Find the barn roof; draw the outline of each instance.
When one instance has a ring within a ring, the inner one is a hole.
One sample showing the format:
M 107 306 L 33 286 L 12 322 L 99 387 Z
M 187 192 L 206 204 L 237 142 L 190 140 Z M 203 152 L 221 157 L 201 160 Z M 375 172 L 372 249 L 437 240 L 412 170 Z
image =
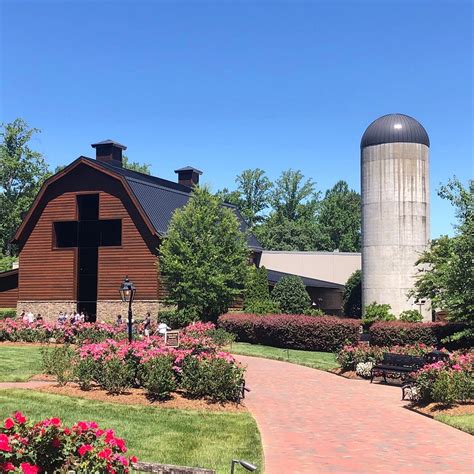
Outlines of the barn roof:
M 186 205 L 191 196 L 192 189 L 184 185 L 157 177 L 138 172 L 86 157 L 81 156 L 62 171 L 48 179 L 43 186 L 42 191 L 53 179 L 60 179 L 60 175 L 65 174 L 80 162 L 88 164 L 95 168 L 101 168 L 109 174 L 115 175 L 126 183 L 133 194 L 134 201 L 139 205 L 157 234 L 162 236 L 166 234 L 170 220 L 175 210 Z M 255 250 L 262 250 L 261 244 L 250 231 L 247 224 L 236 207 L 226 202 L 224 205 L 233 210 L 239 221 L 241 231 L 246 234 L 248 247 Z M 17 232 L 15 239 L 16 241 L 23 227 L 23 223 Z M 41 190 L 32 207 L 36 204 L 41 194 Z M 28 220 L 28 215 L 24 220 Z
M 336 283 L 302 276 L 300 276 L 305 286 L 308 287 L 323 288 L 344 290 L 344 286 Z M 267 268 L 268 278 L 269 283 L 276 284 L 283 276 L 293 275 L 293 274 L 272 270 Z

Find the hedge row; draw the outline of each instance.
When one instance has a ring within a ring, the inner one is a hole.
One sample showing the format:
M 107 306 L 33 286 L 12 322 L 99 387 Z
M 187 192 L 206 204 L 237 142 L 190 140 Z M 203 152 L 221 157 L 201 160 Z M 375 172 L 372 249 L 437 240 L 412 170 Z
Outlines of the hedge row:
M 357 343 L 359 335 L 360 320 L 331 317 L 315 317 L 300 315 L 272 315 L 238 314 L 225 314 L 219 318 L 218 325 L 225 330 L 236 335 L 238 341 L 263 344 L 276 347 L 317 351 L 326 351 L 330 352 L 338 350 L 346 343 Z
M 442 340 L 467 327 L 461 323 L 448 323 L 444 322 L 428 323 L 410 323 L 398 321 L 391 321 L 389 322 L 376 322 L 370 328 L 370 345 L 383 346 L 406 345 L 421 343 L 431 346 L 446 347 L 453 349 L 472 346 L 473 341 L 464 340 L 459 343 L 443 343 Z

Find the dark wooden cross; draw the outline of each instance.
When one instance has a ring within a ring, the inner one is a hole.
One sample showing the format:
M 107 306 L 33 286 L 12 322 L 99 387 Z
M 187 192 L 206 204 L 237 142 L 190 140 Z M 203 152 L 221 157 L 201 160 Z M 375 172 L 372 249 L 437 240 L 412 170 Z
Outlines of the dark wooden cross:
M 121 219 L 99 219 L 99 194 L 94 194 L 77 195 L 78 221 L 62 221 L 54 223 L 55 237 L 55 248 L 78 248 L 77 267 L 76 271 L 78 311 L 85 311 L 89 316 L 90 320 L 95 320 L 97 304 L 98 260 L 98 247 L 121 246 Z

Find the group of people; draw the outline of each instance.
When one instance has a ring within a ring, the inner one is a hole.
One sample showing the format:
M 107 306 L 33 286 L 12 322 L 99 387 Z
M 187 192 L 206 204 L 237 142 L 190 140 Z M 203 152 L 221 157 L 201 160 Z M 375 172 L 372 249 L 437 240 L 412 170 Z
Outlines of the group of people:
M 150 312 L 148 312 L 143 322 L 143 332 L 146 337 L 148 337 L 151 335 L 152 325 L 151 316 Z M 167 325 L 165 321 L 160 321 L 158 318 L 157 334 L 164 337 L 166 336 L 168 330 L 172 329 Z M 126 323 L 123 319 L 121 314 L 118 314 L 116 319 L 115 324 L 118 328 L 119 327 Z M 134 322 L 132 320 L 132 325 Z
M 20 315 L 20 319 L 24 322 L 30 324 L 36 321 L 41 321 L 44 319 L 43 318 L 40 313 L 35 316 L 31 311 L 27 311 L 23 310 L 22 311 Z
M 58 315 L 57 322 L 57 323 L 61 325 L 66 323 L 67 322 L 74 323 L 81 322 L 85 322 L 86 320 L 86 316 L 84 312 L 82 310 L 79 314 L 79 312 L 73 312 L 69 313 L 60 311 Z

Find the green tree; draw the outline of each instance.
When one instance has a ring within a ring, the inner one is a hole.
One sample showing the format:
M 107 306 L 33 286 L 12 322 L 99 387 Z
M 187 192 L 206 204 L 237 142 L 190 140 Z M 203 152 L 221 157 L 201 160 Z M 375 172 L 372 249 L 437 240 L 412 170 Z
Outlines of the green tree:
M 239 223 L 233 211 L 222 205 L 220 200 L 211 194 L 207 187 L 195 187 L 187 205 L 175 211 L 170 223 L 167 235 L 160 248 L 160 268 L 167 282 L 169 293 L 169 302 L 178 306 L 178 310 L 193 310 L 203 319 L 215 319 L 222 313 L 226 311 L 236 297 L 241 294 L 247 269 L 248 250 L 244 236 L 239 229 Z
M 377 321 L 391 321 L 396 320 L 396 316 L 391 313 L 391 306 L 388 304 L 380 304 L 373 302 L 366 306 L 362 322 L 366 327 Z
M 290 169 L 283 172 L 277 181 L 270 195 L 270 202 L 275 212 L 278 216 L 292 221 L 296 221 L 300 219 L 310 219 L 314 217 L 318 195 L 315 189 L 315 185 L 310 178 L 304 181 L 304 177 L 300 170 L 294 170 Z
M 360 251 L 361 229 L 361 196 L 355 191 L 349 189 L 347 182 L 340 180 L 332 188 L 326 191 L 324 199 L 320 202 L 318 216 L 318 222 L 322 232 L 331 243 L 328 250 L 332 251 L 338 249 L 345 252 L 353 252 Z
M 349 278 L 346 283 L 343 294 L 343 311 L 344 315 L 356 318 L 362 318 L 362 293 L 361 289 L 362 279 L 362 275 L 361 270 L 356 270 Z
M 294 275 L 285 275 L 277 282 L 271 294 L 271 298 L 278 304 L 282 312 L 288 314 L 302 314 L 309 308 L 311 301 L 301 278 Z
M 242 201 L 240 193 L 238 190 L 231 191 L 227 188 L 222 188 L 224 189 L 220 190 L 216 193 L 216 197 L 218 197 L 223 202 L 231 204 L 235 206 L 240 210 L 241 210 Z
M 270 250 L 302 251 L 323 250 L 329 250 L 330 242 L 322 233 L 315 220 L 303 218 L 296 220 L 290 220 L 273 213 L 264 223 L 254 228 L 253 232 L 262 244 L 265 249 Z
M 273 185 L 266 176 L 263 170 L 257 168 L 244 170 L 241 174 L 237 176 L 236 181 L 238 184 L 238 191 L 241 197 L 240 209 L 244 218 L 251 227 L 260 222 L 264 219 L 261 213 L 268 207 L 269 201 L 269 192 Z
M 315 185 L 311 179 L 305 180 L 303 175 L 299 170 L 295 171 L 290 169 L 283 172 L 275 184 L 269 195 L 269 201 L 272 207 L 272 211 L 267 219 L 261 225 L 254 227 L 254 233 L 266 249 L 275 250 L 298 250 L 302 251 L 315 250 L 327 250 L 330 245 L 330 240 L 323 235 L 317 223 L 316 216 L 319 195 L 315 189 Z
M 138 162 L 133 162 L 129 161 L 129 159 L 127 155 L 123 155 L 122 160 L 122 166 L 127 169 L 128 169 L 145 174 L 150 175 L 151 173 L 151 164 L 146 163 L 142 164 Z
M 447 311 L 449 320 L 469 323 L 470 327 L 464 334 L 459 334 L 459 336 L 474 334 L 474 236 L 474 180 L 470 180 L 467 188 L 455 177 L 445 185 L 441 187 L 438 193 L 440 197 L 449 200 L 455 208 L 457 222 L 454 227 L 455 231 L 454 237 L 443 236 L 431 242 L 428 249 L 422 254 L 417 263 L 418 273 L 414 288 L 409 294 L 417 299 L 430 299 L 433 308 Z
M 257 268 L 254 266 L 250 266 L 247 275 L 245 282 L 244 299 L 244 310 L 250 313 L 260 314 L 279 313 L 279 306 L 271 300 L 270 295 L 268 279 L 268 272 L 264 266 Z
M 42 184 L 49 175 L 48 167 L 41 153 L 30 149 L 31 138 L 40 131 L 36 128 L 32 128 L 22 119 L 18 118 L 10 123 L 2 124 L 0 128 L 0 135 L 1 139 L 0 146 L 0 256 L 16 256 L 16 249 L 11 246 L 10 241 L 21 222 L 24 214 L 28 211 Z

